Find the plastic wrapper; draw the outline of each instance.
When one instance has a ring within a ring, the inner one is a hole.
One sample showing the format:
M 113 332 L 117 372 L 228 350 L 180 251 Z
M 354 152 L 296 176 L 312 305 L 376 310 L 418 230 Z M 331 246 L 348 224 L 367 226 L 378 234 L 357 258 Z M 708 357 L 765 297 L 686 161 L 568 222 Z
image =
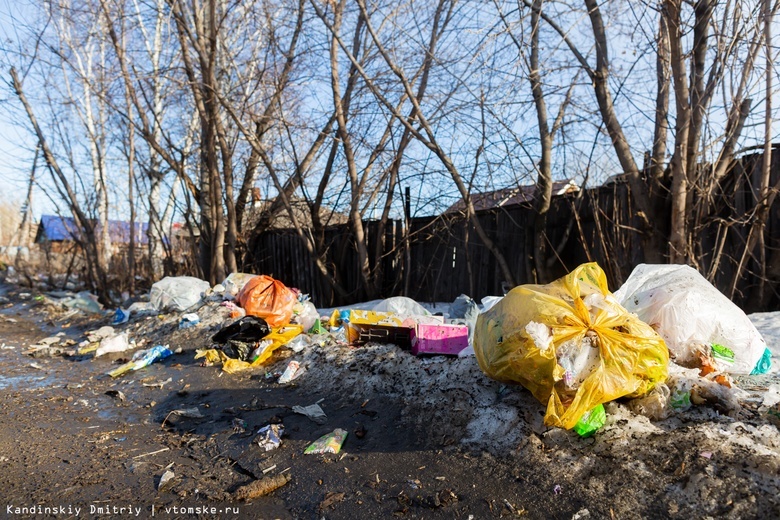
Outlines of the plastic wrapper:
M 335 454 L 339 453 L 344 442 L 347 436 L 347 431 L 337 428 L 332 432 L 321 437 L 315 441 L 304 450 L 304 454 L 321 454 L 330 453 Z
M 256 441 L 260 447 L 266 451 L 270 451 L 276 449 L 281 445 L 282 439 L 281 439 L 284 432 L 284 426 L 281 424 L 270 424 L 259 429 Z
M 279 378 L 278 381 L 279 384 L 287 384 L 301 376 L 306 371 L 305 367 L 301 367 L 298 361 L 293 360 L 289 362 L 285 370 Z
M 701 363 L 702 349 L 709 350 L 704 354 L 711 354 L 717 371 L 735 374 L 752 374 L 756 369 L 768 371 L 770 363 L 764 339 L 743 311 L 711 284 L 693 268 L 683 265 L 662 265 L 640 264 L 634 270 L 623 286 L 614 295 L 627 310 L 637 314 L 639 318 L 649 324 L 664 338 L 675 362 L 685 367 L 698 368 Z
M 305 406 L 296 405 L 292 407 L 293 412 L 304 415 L 311 420 L 316 423 L 321 425 L 327 423 L 327 416 L 319 405 L 315 403 L 311 405 Z
M 576 424 L 573 429 L 577 433 L 582 437 L 589 437 L 596 433 L 606 422 L 606 413 L 603 404 L 599 404 L 592 410 L 585 413 Z
M 182 315 L 181 319 L 179 323 L 179 328 L 184 329 L 193 327 L 199 323 L 200 323 L 200 317 L 195 313 L 190 313 Z
M 184 311 L 200 302 L 203 294 L 210 289 L 210 284 L 206 281 L 194 277 L 184 276 L 178 277 L 166 277 L 153 284 L 150 291 L 150 305 L 158 311 L 169 310 L 180 311 Z
M 596 263 L 582 264 L 568 275 L 547 285 L 525 285 L 514 288 L 499 302 L 478 317 L 474 337 L 474 351 L 480 366 L 487 375 L 499 381 L 523 384 L 546 408 L 545 425 L 572 429 L 584 414 L 598 405 L 624 396 L 637 397 L 645 394 L 667 376 L 668 352 L 663 340 L 653 329 L 620 306 L 608 290 L 605 273 Z
M 278 327 L 289 324 L 293 313 L 293 309 L 297 301 L 297 294 L 292 290 L 288 288 L 281 282 L 265 275 L 261 275 L 249 280 L 237 295 L 238 302 L 246 311 L 247 315 L 264 318 L 271 327 Z
M 125 310 L 120 308 L 117 308 L 114 314 L 112 321 L 112 325 L 117 325 L 127 323 L 129 320 L 131 313 L 129 310 Z
M 293 351 L 293 352 L 298 353 L 304 350 L 312 344 L 312 340 L 309 336 L 305 334 L 301 334 L 286 344 L 285 346 Z

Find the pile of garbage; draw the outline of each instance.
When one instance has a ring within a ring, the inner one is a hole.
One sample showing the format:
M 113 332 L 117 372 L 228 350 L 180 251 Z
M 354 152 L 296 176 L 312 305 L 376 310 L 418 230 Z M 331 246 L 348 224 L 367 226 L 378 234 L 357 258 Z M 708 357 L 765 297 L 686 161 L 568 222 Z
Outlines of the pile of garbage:
M 398 297 L 342 309 L 318 310 L 308 296 L 269 276 L 234 273 L 216 287 L 193 277 L 167 277 L 152 285 L 148 300 L 115 310 L 113 324 L 118 327 L 136 317 L 178 312 L 178 329 L 205 330 L 201 309 L 208 304 L 225 309 L 218 317 L 210 316 L 209 347 L 196 350 L 195 358 L 205 365 L 219 365 L 228 374 L 268 366 L 282 347 L 296 354 L 308 349 L 326 350 L 336 345 L 357 349 L 370 344 L 394 345 L 411 356 L 475 356 L 481 370 L 495 381 L 523 385 L 545 407 L 544 425 L 573 430 L 583 436 L 591 435 L 606 423 L 605 404 L 620 399 L 634 412 L 657 420 L 704 403 L 717 404 L 728 410 L 738 410 L 740 392 L 732 376 L 767 373 L 771 366 L 771 351 L 746 315 L 692 268 L 678 265 L 639 265 L 618 292 L 610 293 L 603 270 L 595 263 L 583 264 L 563 278 L 546 285 L 522 285 L 511 290 L 505 297 L 486 297 L 479 305 L 464 294 L 438 314 L 408 298 Z M 52 337 L 29 349 L 32 356 L 104 354 L 137 351 L 107 375 L 117 378 L 172 356 L 171 348 L 161 344 L 140 350 L 144 345 L 112 327 L 102 327 L 77 346 Z M 274 374 L 280 384 L 290 384 L 307 372 L 305 361 L 292 359 L 282 373 Z M 87 295 L 61 304 L 77 304 L 94 311 Z
M 738 390 L 730 375 L 767 373 L 771 365 L 771 353 L 760 334 L 745 314 L 692 268 L 678 265 L 639 265 L 617 294 L 609 293 L 604 272 L 594 263 L 582 265 L 565 277 L 546 285 L 527 285 L 515 288 L 498 304 L 478 317 L 474 348 L 480 366 L 487 375 L 497 380 L 522 384 L 546 407 L 545 424 L 575 430 L 584 435 L 592 433 L 604 424 L 603 404 L 619 398 L 635 399 L 628 404 L 634 411 L 655 419 L 661 419 L 676 411 L 686 411 L 692 404 L 719 403 L 732 410 L 738 408 Z

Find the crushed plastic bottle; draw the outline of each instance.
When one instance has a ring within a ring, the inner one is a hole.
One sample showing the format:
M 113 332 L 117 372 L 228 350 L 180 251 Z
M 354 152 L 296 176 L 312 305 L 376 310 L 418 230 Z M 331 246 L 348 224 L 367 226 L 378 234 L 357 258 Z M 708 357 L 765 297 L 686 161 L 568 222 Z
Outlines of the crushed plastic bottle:
M 132 360 L 107 374 L 114 378 L 131 371 L 135 371 L 150 365 L 155 362 L 167 358 L 173 354 L 167 346 L 158 345 L 153 348 L 137 352 L 133 356 Z

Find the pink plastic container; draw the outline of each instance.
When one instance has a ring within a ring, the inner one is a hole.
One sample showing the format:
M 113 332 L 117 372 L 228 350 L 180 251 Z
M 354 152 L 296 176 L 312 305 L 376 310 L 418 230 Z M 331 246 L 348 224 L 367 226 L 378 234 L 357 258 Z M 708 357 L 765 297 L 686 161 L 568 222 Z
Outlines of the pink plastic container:
M 411 351 L 413 355 L 426 354 L 443 354 L 456 355 L 462 350 L 468 347 L 468 327 L 464 325 L 438 324 L 419 324 L 413 330 L 411 344 L 412 344 Z

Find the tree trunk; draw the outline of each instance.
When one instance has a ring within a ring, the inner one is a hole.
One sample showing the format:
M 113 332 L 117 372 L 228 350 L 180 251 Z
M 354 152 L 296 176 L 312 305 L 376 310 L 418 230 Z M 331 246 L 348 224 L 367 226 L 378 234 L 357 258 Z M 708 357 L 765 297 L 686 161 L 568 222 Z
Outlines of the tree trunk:
M 663 14 L 667 19 L 670 37 L 670 59 L 675 92 L 676 113 L 675 132 L 675 146 L 670 166 L 672 178 L 671 205 L 671 225 L 669 245 L 670 249 L 670 262 L 675 263 L 686 263 L 689 256 L 688 235 L 688 223 L 689 209 L 687 205 L 689 180 L 688 163 L 687 162 L 691 116 L 689 100 L 689 90 L 682 46 L 681 13 L 681 0 L 665 0 Z
M 661 250 L 662 237 L 654 225 L 655 220 L 647 186 L 642 179 L 638 168 L 617 116 L 608 83 L 609 75 L 609 62 L 606 32 L 597 0 L 584 0 L 590 19 L 594 36 L 596 52 L 596 68 L 589 70 L 602 120 L 613 145 L 616 155 L 629 183 L 632 199 L 637 209 L 636 216 L 640 219 L 642 235 L 643 253 L 647 262 L 660 263 L 663 256 Z

